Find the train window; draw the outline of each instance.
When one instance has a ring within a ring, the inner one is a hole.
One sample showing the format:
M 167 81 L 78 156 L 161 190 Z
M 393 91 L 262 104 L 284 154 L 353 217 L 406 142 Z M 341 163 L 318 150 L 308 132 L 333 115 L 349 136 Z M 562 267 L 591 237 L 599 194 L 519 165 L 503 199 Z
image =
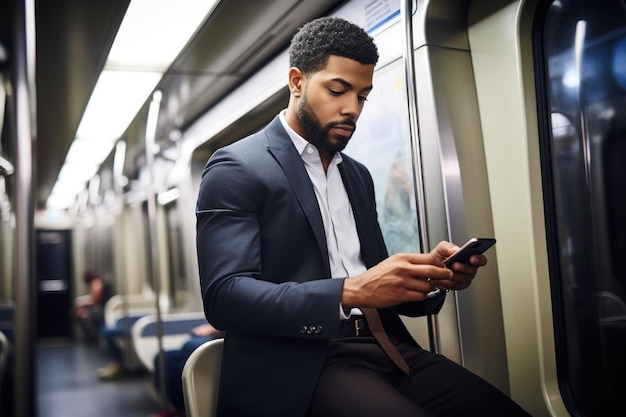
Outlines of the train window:
M 375 87 L 369 96 L 359 121 L 354 136 L 346 148 L 346 153 L 365 164 L 372 174 L 376 193 L 379 221 L 386 245 L 390 253 L 409 252 L 421 252 L 417 217 L 416 200 L 411 152 L 411 141 L 405 79 L 402 62 L 398 60 L 376 72 L 374 83 Z
M 147 256 L 144 259 L 145 266 L 143 270 L 146 271 L 146 285 L 153 293 L 161 295 L 158 290 L 161 285 L 155 285 L 155 274 L 151 251 L 151 245 L 156 244 L 151 240 L 150 219 L 148 213 L 148 204 L 147 200 L 142 202 L 141 207 L 141 217 L 143 228 L 143 245 L 146 249 Z
M 165 208 L 167 227 L 167 248 L 169 257 L 169 280 L 170 296 L 174 303 L 175 307 L 182 307 L 185 301 L 185 295 L 188 289 L 187 284 L 186 270 L 184 260 L 184 252 L 185 248 L 182 233 L 181 217 L 176 203 L 169 203 Z
M 626 195 L 623 184 L 626 155 L 626 24 L 626 3 L 621 0 L 556 0 L 548 2 L 536 28 L 537 67 L 539 118 L 545 127 L 540 133 L 551 282 L 557 350 L 557 368 L 562 394 L 573 415 L 614 415 L 611 410 L 623 409 L 621 396 L 626 384 L 626 268 L 620 259 L 626 249 Z

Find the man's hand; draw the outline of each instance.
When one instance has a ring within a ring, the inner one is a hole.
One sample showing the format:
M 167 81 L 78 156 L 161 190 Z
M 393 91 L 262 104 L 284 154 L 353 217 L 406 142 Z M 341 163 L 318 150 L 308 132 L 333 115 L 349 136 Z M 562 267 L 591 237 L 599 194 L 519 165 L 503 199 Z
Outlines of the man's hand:
M 343 290 L 341 302 L 346 311 L 354 307 L 368 307 L 383 308 L 407 302 L 426 300 L 428 293 L 439 289 L 446 290 L 459 290 L 467 288 L 476 274 L 478 267 L 485 265 L 488 261 L 484 255 L 473 255 L 468 264 L 454 263 L 451 269 L 445 268 L 443 261 L 457 250 L 458 246 L 443 240 L 428 254 L 407 253 L 401 253 L 393 255 L 361 274 L 345 280 Z
M 450 278 L 439 279 L 438 277 L 432 277 L 431 283 L 443 290 L 461 290 L 469 287 L 477 272 L 479 267 L 486 265 L 487 259 L 483 254 L 472 255 L 469 259 L 469 263 L 454 262 L 451 267 L 453 274 Z M 459 247 L 449 242 L 443 242 L 439 243 L 430 253 L 438 259 L 440 264 L 443 265 L 443 261 L 459 249 Z

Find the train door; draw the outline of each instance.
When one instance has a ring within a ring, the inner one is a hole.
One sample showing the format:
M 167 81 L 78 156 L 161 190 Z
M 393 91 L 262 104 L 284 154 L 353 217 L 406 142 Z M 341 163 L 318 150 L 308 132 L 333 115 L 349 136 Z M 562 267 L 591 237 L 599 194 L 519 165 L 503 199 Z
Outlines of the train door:
M 36 230 L 36 239 L 37 267 L 36 271 L 37 281 L 37 338 L 71 338 L 71 323 L 69 319 L 72 302 L 72 267 L 71 230 Z
M 536 32 L 537 52 L 540 57 L 538 71 L 539 91 L 540 143 L 545 205 L 548 252 L 552 293 L 559 385 L 566 405 L 573 415 L 598 416 L 623 415 L 613 410 L 623 410 L 623 394 L 626 384 L 626 271 L 621 257 L 626 249 L 626 193 L 623 182 L 626 155 L 626 3 L 616 0 L 589 1 L 579 0 L 549 1 Z

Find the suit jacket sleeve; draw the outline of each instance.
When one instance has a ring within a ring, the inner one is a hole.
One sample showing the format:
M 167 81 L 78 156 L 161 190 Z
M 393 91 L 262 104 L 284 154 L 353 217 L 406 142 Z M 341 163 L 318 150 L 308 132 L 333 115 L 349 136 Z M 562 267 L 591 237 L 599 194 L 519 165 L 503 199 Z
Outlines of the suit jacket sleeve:
M 268 138 L 262 132 L 218 151 L 212 156 L 203 173 L 196 210 L 197 220 L 197 251 L 203 301 L 208 321 L 219 329 L 242 334 L 286 337 L 330 339 L 339 336 L 339 309 L 343 279 L 329 279 L 328 261 L 321 249 L 303 205 L 314 206 L 319 214 L 312 189 L 308 198 L 298 197 L 294 191 L 291 181 L 268 147 Z M 274 153 L 293 152 L 290 159 L 302 162 L 291 142 Z M 302 165 L 297 176 L 300 181 L 309 181 Z

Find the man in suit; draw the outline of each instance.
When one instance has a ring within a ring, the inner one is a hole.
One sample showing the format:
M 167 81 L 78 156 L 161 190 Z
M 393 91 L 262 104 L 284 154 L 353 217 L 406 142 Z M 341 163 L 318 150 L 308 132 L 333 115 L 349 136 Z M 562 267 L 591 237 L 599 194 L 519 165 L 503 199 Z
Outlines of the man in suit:
M 427 254 L 406 253 L 388 256 L 377 218 L 372 178 L 364 166 L 341 152 L 349 141 L 371 88 L 378 53 L 372 39 L 359 27 L 339 18 L 321 18 L 304 25 L 291 41 L 288 85 L 291 92 L 288 107 L 261 131 L 215 152 L 203 172 L 197 204 L 197 250 L 203 301 L 208 321 L 225 332 L 218 410 L 219 416 L 488 416 L 528 416 L 523 410 L 491 385 L 450 360 L 422 349 L 406 330 L 398 314 L 417 316 L 439 312 L 447 291 L 468 288 L 479 266 L 486 264 L 486 257 L 475 254 L 469 264 L 456 264 L 449 270 L 441 262 L 458 248 L 446 241 Z M 388 349 L 375 329 L 380 319 L 393 346 Z M 396 349 L 402 359 L 388 351 Z

